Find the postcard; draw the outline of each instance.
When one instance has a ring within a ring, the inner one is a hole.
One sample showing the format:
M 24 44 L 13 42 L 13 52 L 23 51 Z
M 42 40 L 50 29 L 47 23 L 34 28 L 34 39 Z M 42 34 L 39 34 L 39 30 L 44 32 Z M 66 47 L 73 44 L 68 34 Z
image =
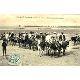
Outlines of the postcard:
M 1 14 L 0 17 L 0 66 L 79 66 L 80 64 L 80 58 L 79 54 L 80 48 L 80 15 L 78 14 Z

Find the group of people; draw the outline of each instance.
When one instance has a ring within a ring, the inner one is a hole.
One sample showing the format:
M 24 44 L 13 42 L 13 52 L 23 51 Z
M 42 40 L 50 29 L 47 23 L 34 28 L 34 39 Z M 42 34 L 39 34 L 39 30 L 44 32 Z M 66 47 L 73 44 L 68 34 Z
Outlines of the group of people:
M 19 47 L 23 47 L 31 49 L 34 51 L 34 50 L 38 50 L 40 54 L 41 52 L 43 54 L 46 50 L 46 54 L 47 52 L 49 56 L 49 52 L 50 53 L 54 52 L 54 56 L 58 50 L 58 56 L 60 56 L 61 50 L 62 48 L 63 50 L 63 55 L 65 55 L 65 50 L 67 46 L 68 44 L 69 46 L 69 43 L 66 39 L 66 37 L 64 33 L 62 31 L 61 34 L 58 36 L 56 32 L 51 33 L 53 34 L 47 33 L 41 33 L 43 32 L 38 33 L 36 32 L 30 31 L 30 33 L 24 32 L 25 33 L 21 32 L 17 34 L 16 34 L 13 32 L 5 33 L 1 34 L 1 40 L 3 40 L 2 46 L 3 48 L 3 56 L 6 55 L 6 48 L 8 44 L 9 46 L 9 44 L 13 46 L 18 45 Z

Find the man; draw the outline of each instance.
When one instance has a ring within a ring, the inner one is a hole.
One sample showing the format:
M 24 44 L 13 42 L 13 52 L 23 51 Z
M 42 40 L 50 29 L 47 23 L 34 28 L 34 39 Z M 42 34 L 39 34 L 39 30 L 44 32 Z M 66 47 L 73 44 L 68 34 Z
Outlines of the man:
M 5 40 L 4 39 L 2 44 L 3 52 L 3 56 L 6 56 L 6 48 L 7 44 Z
M 25 38 L 25 48 L 28 43 L 29 38 L 28 33 L 26 33 Z
M 8 31 L 5 35 L 5 37 L 7 41 L 7 44 L 9 40 L 9 36 Z
M 8 41 L 9 36 L 8 31 L 5 35 L 5 37 Z
M 40 33 L 41 38 L 41 42 L 45 42 L 46 36 L 42 33 Z
M 65 41 L 66 39 L 64 34 L 63 31 L 59 37 L 59 41 Z
M 50 47 L 53 52 L 54 50 L 54 57 L 56 54 L 57 48 L 56 41 L 55 37 L 52 36 L 51 38 L 52 40 L 50 44 Z M 50 55 L 53 56 L 53 54 Z
M 79 35 L 77 33 L 75 36 L 74 45 L 77 45 L 78 43 Z
M 55 33 L 54 31 L 53 36 L 55 39 L 56 40 L 58 40 L 58 37 L 56 31 Z
M 4 41 L 5 37 L 5 31 L 2 38 Z
M 36 36 L 36 39 L 40 39 L 40 35 L 36 32 L 35 36 L 36 34 L 35 38 Z

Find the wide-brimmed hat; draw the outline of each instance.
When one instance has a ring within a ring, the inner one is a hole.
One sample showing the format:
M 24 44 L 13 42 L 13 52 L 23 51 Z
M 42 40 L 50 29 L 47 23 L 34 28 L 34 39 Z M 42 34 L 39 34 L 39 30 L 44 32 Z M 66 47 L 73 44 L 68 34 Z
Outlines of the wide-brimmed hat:
M 56 32 L 53 33 L 56 34 Z

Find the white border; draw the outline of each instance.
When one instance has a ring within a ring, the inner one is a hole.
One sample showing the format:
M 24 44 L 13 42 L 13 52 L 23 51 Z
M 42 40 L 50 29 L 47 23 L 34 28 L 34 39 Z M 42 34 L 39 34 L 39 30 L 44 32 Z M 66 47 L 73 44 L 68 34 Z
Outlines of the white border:
M 72 67 L 74 66 L 70 67 L 61 67 L 63 66 L 59 67 L 55 66 L 56 67 L 45 67 L 47 66 L 42 67 L 38 66 L 37 68 L 37 66 L 33 67 L 35 66 L 31 67 L 33 66 L 27 67 L 22 67 L 18 66 L 20 67 L 0 67 L 0 79 L 3 80 L 80 80 L 80 67 Z
M 19 13 L 23 14 L 21 13 L 33 14 L 31 13 L 36 14 L 79 14 L 80 12 L 80 0 L 0 0 L 0 13 L 4 14 L 2 13 L 6 14 L 4 13 L 10 14 L 14 13 L 17 14 L 15 13 L 21 14 Z
M 35 14 L 46 14 L 44 13 L 49 14 L 80 14 L 80 0 L 0 0 L 0 14 L 20 14 L 25 13 L 29 14 L 29 13 L 33 14 L 37 13 Z M 45 67 L 47 66 L 41 67 L 16 67 L 12 66 L 14 67 L 2 67 L 4 66 L 0 67 L 0 80 L 80 80 L 80 67 L 55 67 L 57 66 L 53 67 Z

